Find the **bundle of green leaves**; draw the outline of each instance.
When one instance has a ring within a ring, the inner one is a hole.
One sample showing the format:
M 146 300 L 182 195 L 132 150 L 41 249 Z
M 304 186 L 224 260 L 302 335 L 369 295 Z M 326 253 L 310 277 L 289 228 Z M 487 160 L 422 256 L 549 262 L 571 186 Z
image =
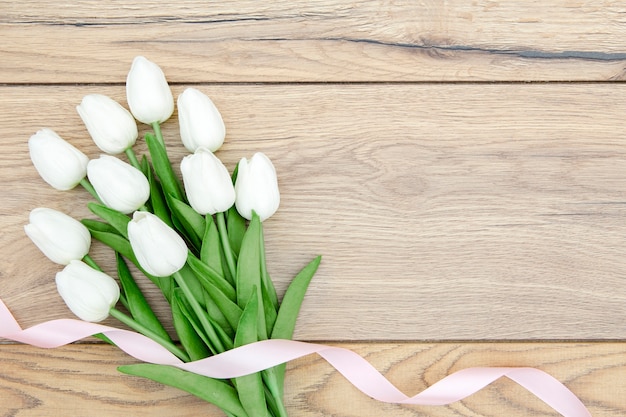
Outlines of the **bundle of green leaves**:
M 87 96 L 78 110 L 96 144 L 108 154 L 126 153 L 129 164 L 109 154 L 91 161 L 49 129 L 38 132 L 29 142 L 31 159 L 44 180 L 59 189 L 69 189 L 80 184 L 97 199 L 87 206 L 99 219 L 84 219 L 75 227 L 67 217 L 41 209 L 34 209 L 26 233 L 51 260 L 68 266 L 57 274 L 57 286 L 68 307 L 84 320 L 99 321 L 110 315 L 162 345 L 185 362 L 199 360 L 247 344 L 266 339 L 291 339 L 303 298 L 321 259 L 317 256 L 295 276 L 280 301 L 267 269 L 262 222 L 277 210 L 279 198 L 274 167 L 265 155 L 257 154 L 249 161 L 243 158 L 226 181 L 218 179 L 227 171 L 212 152 L 223 143 L 224 128 L 220 127 L 221 117 L 208 98 L 197 91 L 187 91 L 179 97 L 179 117 L 183 142 L 193 153 L 187 167 L 181 166 L 185 184 L 175 175 L 160 127 L 173 113 L 173 98 L 161 70 L 143 57 L 137 57 L 127 79 L 127 99 L 134 118 L 151 126 L 153 131 L 145 135 L 148 153 L 139 159 L 132 149 L 137 137 L 136 123 L 129 121 L 130 113 L 107 97 L 97 95 Z M 214 379 L 169 366 L 143 363 L 118 367 L 121 372 L 146 378 L 184 390 L 220 407 L 229 417 L 287 416 L 283 401 L 285 365 L 229 380 Z M 119 288 L 107 281 L 107 276 L 88 254 L 89 246 L 79 229 L 84 226 L 91 236 L 114 250 Z M 146 278 L 158 287 L 171 308 L 171 317 L 176 335 L 171 337 L 142 293 L 138 281 Z M 136 277 L 127 262 L 134 264 L 144 277 Z M 191 97 L 191 104 L 181 100 L 184 95 Z M 63 256 L 50 256 L 53 251 L 61 251 Z M 79 273 L 83 281 L 71 281 Z M 60 229 L 69 231 L 60 237 Z M 118 299 L 124 308 L 116 308 Z M 34 220 L 36 212 L 42 220 Z

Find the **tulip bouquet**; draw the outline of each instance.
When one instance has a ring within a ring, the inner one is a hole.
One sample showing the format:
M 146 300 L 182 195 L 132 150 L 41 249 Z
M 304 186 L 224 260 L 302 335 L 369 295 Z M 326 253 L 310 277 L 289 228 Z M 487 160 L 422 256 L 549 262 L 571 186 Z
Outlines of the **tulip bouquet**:
M 95 198 L 87 207 L 98 218 L 78 220 L 51 208 L 35 208 L 24 231 L 48 258 L 65 267 L 55 276 L 58 291 L 70 310 L 82 320 L 96 322 L 111 316 L 158 343 L 185 362 L 196 361 L 261 339 L 291 339 L 300 306 L 309 283 L 320 262 L 319 256 L 302 269 L 291 283 L 280 301 L 266 267 L 262 222 L 277 212 L 280 198 L 274 165 L 266 155 L 257 152 L 251 159 L 242 158 L 231 175 L 214 153 L 224 142 L 225 128 L 221 116 L 211 99 L 196 89 L 188 88 L 177 99 L 181 141 L 191 153 L 181 160 L 182 183 L 175 173 L 159 126 L 173 114 L 174 100 L 162 70 L 155 64 L 142 57 L 136 57 L 125 84 L 130 112 L 111 98 L 96 93 L 84 97 L 77 110 L 95 144 L 105 153 L 98 158 L 91 159 L 49 129 L 42 129 L 29 139 L 31 161 L 43 179 L 57 190 L 69 190 L 80 184 Z M 166 365 L 136 364 L 118 368 L 124 373 L 144 377 L 185 390 L 220 407 L 228 416 L 287 416 L 282 400 L 285 365 L 229 380 L 213 379 Z M 153 311 L 136 282 L 147 278 L 160 290 L 171 308 L 171 318 L 176 335 L 171 337 Z M 111 248 L 115 256 L 116 274 L 108 274 L 89 256 L 92 238 Z M 135 119 L 153 127 L 145 136 L 148 154 L 139 159 L 132 149 L 139 135 Z M 128 266 L 134 264 L 141 277 Z M 118 157 L 124 153 L 128 163 Z

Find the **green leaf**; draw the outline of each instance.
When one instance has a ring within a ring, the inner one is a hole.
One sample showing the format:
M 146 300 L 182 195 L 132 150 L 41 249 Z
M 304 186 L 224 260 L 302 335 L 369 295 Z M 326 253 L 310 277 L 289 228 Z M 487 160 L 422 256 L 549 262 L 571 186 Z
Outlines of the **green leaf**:
M 165 195 L 172 195 L 179 200 L 185 201 L 184 194 L 181 190 L 182 189 L 173 170 L 165 148 L 160 144 L 155 135 L 151 133 L 147 133 L 145 136 L 145 140 L 150 154 L 155 172 L 162 185 Z
M 215 321 L 211 318 L 209 318 L 210 321 L 213 326 L 214 329 L 221 341 L 225 349 L 225 350 L 229 350 L 233 348 L 233 338 Z
M 258 310 L 258 298 L 253 294 L 244 309 L 237 327 L 237 331 L 234 342 L 234 346 L 235 348 L 258 341 L 258 333 L 257 328 L 258 322 L 257 318 Z
M 154 175 L 152 168 L 144 154 L 142 161 L 142 166 L 144 170 L 150 186 L 150 203 L 153 213 L 168 225 L 168 226 L 173 227 L 171 219 L 171 215 L 165 199 L 161 185 Z
M 207 215 L 205 219 L 205 229 L 202 241 L 202 246 L 200 252 L 200 260 L 205 264 L 212 268 L 216 273 L 223 277 L 224 275 L 224 270 L 222 260 L 222 249 L 218 230 L 212 216 Z
M 202 307 L 196 298 L 199 294 L 194 294 L 185 276 L 181 272 L 186 270 L 187 266 L 180 271 L 174 273 L 173 276 L 176 282 L 183 291 L 186 300 L 189 304 L 190 310 L 198 320 L 201 326 L 201 330 L 207 337 L 210 343 L 206 343 L 215 355 L 216 354 L 232 348 L 232 341 L 228 337 L 224 338 L 220 332 L 224 333 L 219 326 L 214 323 L 209 316 L 206 310 L 206 306 Z M 193 273 L 192 271 L 187 278 L 192 277 Z M 206 303 L 202 294 L 203 299 L 202 304 Z M 225 339 L 229 343 L 223 343 Z M 201 286 L 200 287 L 201 291 L 204 291 Z
M 120 234 L 126 238 L 128 238 L 127 230 L 128 224 L 131 219 L 127 215 L 122 213 L 118 211 L 97 203 L 89 202 L 87 206 L 91 212 L 98 216 L 110 224 Z
M 231 345 L 235 334 L 234 327 L 231 326 L 229 321 L 220 307 L 211 299 L 209 293 L 205 292 L 205 296 L 207 308 L 207 312 L 211 320 L 222 329 L 224 333 L 227 337 Z
M 205 325 L 201 324 L 200 320 L 189 302 L 188 298 L 182 294 L 179 296 L 181 310 L 194 329 L 196 334 L 200 337 L 209 348 L 213 354 L 217 354 L 233 348 L 233 338 L 225 332 L 218 322 L 215 321 L 211 316 L 209 312 L 206 312 L 206 320 Z
M 93 238 L 100 241 L 111 248 L 115 251 L 120 253 L 125 257 L 129 259 L 135 259 L 130 242 L 123 236 L 111 225 L 97 221 L 88 219 L 84 219 L 80 221 L 86 226 Z
M 206 308 L 205 300 L 203 292 L 205 291 L 198 277 L 193 270 L 189 265 L 190 264 L 185 264 L 179 272 L 181 276 L 182 276 L 194 297 L 194 298 L 202 308 Z
M 206 287 L 206 282 L 210 283 L 231 300 L 236 301 L 237 297 L 236 291 L 230 283 L 214 269 L 200 260 L 191 253 L 189 253 L 187 260 L 188 264 L 195 273 L 198 279 L 208 292 L 209 291 Z
M 168 341 L 171 341 L 169 335 L 160 322 L 149 305 L 126 264 L 120 254 L 116 252 L 118 278 L 119 277 L 122 289 L 127 301 L 127 307 L 133 319 L 150 330 Z
M 172 214 L 180 223 L 183 229 L 184 230 L 180 230 L 196 249 L 200 249 L 202 245 L 202 239 L 205 231 L 206 225 L 204 217 L 196 212 L 192 207 L 182 201 L 171 195 L 167 195 L 167 201 L 172 212 Z
M 217 406 L 227 413 L 237 417 L 249 417 L 242 405 L 238 397 L 237 392 L 230 384 L 224 381 L 207 377 L 193 373 L 171 366 L 150 364 L 143 363 L 141 364 L 126 365 L 118 367 L 119 371 L 126 374 L 147 378 L 159 383 L 177 388 L 187 392 Z
M 220 310 L 227 320 L 232 329 L 236 331 L 243 310 L 233 301 L 230 299 L 221 291 L 210 282 L 207 281 L 205 288 L 209 296 Z
M 234 186 L 236 184 L 236 180 L 238 175 L 238 163 L 235 167 L 231 176 L 231 179 Z
M 254 215 L 244 236 L 237 266 L 237 276 L 236 280 L 237 298 L 237 302 L 240 307 L 244 308 L 250 299 L 252 295 L 256 293 L 259 311 L 257 318 L 259 322 L 258 325 L 259 336 L 262 340 L 267 338 L 267 331 L 262 293 L 262 283 L 260 263 L 261 263 L 260 245 L 261 231 L 261 223 L 259 217 Z
M 206 329 L 199 322 L 199 320 L 183 291 L 179 288 L 174 288 L 174 296 L 178 298 L 178 306 L 187 321 L 191 326 L 195 334 L 200 338 L 213 354 L 220 352 L 211 342 L 211 338 L 207 334 Z
M 109 224 L 101 221 L 89 219 L 82 219 L 81 222 L 84 225 L 91 231 L 97 232 L 108 233 L 119 235 L 119 232 Z
M 314 259 L 297 274 L 290 284 L 283 298 L 271 335 L 271 339 L 291 339 L 294 331 L 296 322 L 302 302 L 311 280 L 318 268 L 321 261 L 321 255 Z M 286 364 L 281 364 L 272 368 L 277 388 L 281 396 L 283 391 Z
M 302 302 L 311 280 L 318 268 L 321 261 L 321 255 L 314 259 L 297 274 L 288 287 L 281 304 L 271 337 L 274 339 L 291 339 L 294 331 L 297 317 L 299 313 Z
M 140 167 L 142 172 L 148 179 L 151 174 L 151 166 L 148 159 L 146 155 L 142 155 L 142 158 L 140 162 Z
M 190 319 L 190 312 L 184 304 L 184 296 L 178 287 L 173 292 L 171 307 L 173 322 L 176 333 L 181 343 L 192 361 L 198 360 L 208 357 L 211 353 L 207 346 L 206 341 L 201 337 L 197 331 L 197 323 L 193 323 Z
M 267 405 L 265 398 L 265 390 L 262 378 L 261 373 L 257 372 L 246 376 L 235 378 L 237 390 L 243 407 L 250 416 L 268 416 Z M 254 289 L 249 300 L 246 305 L 237 328 L 234 346 L 237 347 L 257 341 L 258 329 L 258 299 L 256 295 L 256 289 Z
M 266 334 L 271 335 L 277 316 L 276 308 L 267 292 L 265 285 L 262 285 L 262 293 L 263 309 L 265 317 L 265 322 L 267 331 Z
M 233 251 L 236 258 L 238 257 L 241 249 L 242 240 L 244 235 L 246 231 L 246 220 L 240 215 L 235 206 L 232 206 L 226 213 L 226 220 L 230 245 Z

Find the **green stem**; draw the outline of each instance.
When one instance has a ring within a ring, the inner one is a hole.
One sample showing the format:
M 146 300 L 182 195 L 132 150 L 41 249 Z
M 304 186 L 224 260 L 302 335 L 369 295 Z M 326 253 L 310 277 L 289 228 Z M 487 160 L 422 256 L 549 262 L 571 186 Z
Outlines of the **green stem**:
M 151 124 L 154 131 L 156 137 L 161 146 L 165 149 L 165 144 L 162 133 L 161 129 L 160 124 L 159 122 L 155 122 Z
M 141 166 L 134 152 L 134 151 L 131 146 L 130 148 L 126 149 L 125 152 L 132 166 L 141 171 L 142 171 Z
M 187 354 L 182 350 L 169 341 L 160 336 L 149 329 L 115 308 L 111 308 L 110 315 L 117 319 L 134 330 L 148 337 L 161 345 L 180 359 L 185 362 L 189 362 L 190 360 Z
M 226 261 L 231 275 L 235 280 L 236 274 L 236 265 L 230 243 L 226 226 L 224 212 L 220 212 L 216 214 L 218 229 L 222 246 L 225 255 Z
M 200 322 L 213 346 L 209 346 L 215 355 L 226 350 L 223 345 L 211 323 L 209 322 L 207 313 L 200 305 L 194 296 L 190 288 L 184 278 L 178 270 L 172 275 L 176 282 L 182 290 L 193 310 Z
M 177 177 L 173 170 L 171 162 L 168 155 L 159 124 L 153 124 L 155 132 L 154 134 L 150 132 L 146 133 L 145 138 L 152 161 L 153 168 L 162 185 L 165 197 L 170 193 L 177 199 L 184 202 L 185 198 Z
M 99 202 L 102 203 L 102 202 L 95 189 L 87 179 L 88 178 L 84 178 L 78 183 L 86 190 Z

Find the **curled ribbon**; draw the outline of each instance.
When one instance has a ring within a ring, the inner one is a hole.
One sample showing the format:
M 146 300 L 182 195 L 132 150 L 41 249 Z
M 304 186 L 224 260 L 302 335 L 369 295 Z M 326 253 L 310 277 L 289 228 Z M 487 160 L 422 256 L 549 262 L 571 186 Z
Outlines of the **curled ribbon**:
M 347 349 L 297 341 L 273 339 L 249 344 L 194 362 L 184 363 L 160 345 L 148 338 L 135 332 L 73 319 L 62 319 L 45 322 L 26 329 L 22 329 L 4 303 L 0 299 L 0 337 L 44 348 L 53 348 L 65 345 L 98 333 L 103 333 L 123 351 L 140 361 L 164 365 L 170 365 L 205 376 L 222 379 L 228 379 L 260 371 L 314 353 L 322 357 L 351 383 L 365 394 L 379 401 L 390 403 L 422 405 L 446 405 L 463 399 L 504 376 L 518 383 L 565 417 L 591 417 L 590 413 L 579 399 L 567 388 L 552 376 L 538 369 L 525 367 L 519 368 L 494 367 L 468 368 L 451 374 L 413 397 L 409 397 L 400 391 L 361 356 Z

